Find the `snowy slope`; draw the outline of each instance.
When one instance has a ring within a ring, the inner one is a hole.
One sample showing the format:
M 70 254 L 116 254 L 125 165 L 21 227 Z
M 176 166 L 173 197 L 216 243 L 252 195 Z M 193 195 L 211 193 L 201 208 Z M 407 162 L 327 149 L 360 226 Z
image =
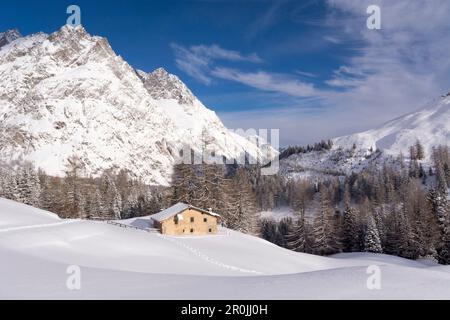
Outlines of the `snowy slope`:
M 364 132 L 337 138 L 333 140 L 334 145 L 331 150 L 292 155 L 281 161 L 281 170 L 283 175 L 288 178 L 318 180 L 325 179 L 327 175 L 338 176 L 360 171 L 371 164 L 381 164 L 385 161 L 392 161 L 402 152 L 406 157 L 409 153 L 409 148 L 419 140 L 425 149 L 424 165 L 431 161 L 432 148 L 439 145 L 450 145 L 450 94 L 430 104 L 422 110 L 395 119 L 378 128 Z
M 15 30 L 10 30 L 6 32 L 2 33 L 0 33 L 0 48 L 12 42 L 21 37 L 22 37 L 18 30 L 13 29 Z
M 337 147 L 351 148 L 355 143 L 358 149 L 368 150 L 370 148 L 382 150 L 385 154 L 397 156 L 401 152 L 408 155 L 408 147 L 414 145 L 418 138 L 427 150 L 426 154 L 429 158 L 433 146 L 442 145 L 449 145 L 450 141 L 450 94 L 432 103 L 424 109 L 393 120 L 385 124 L 379 128 L 356 134 L 335 139 L 334 142 Z
M 224 229 L 216 236 L 194 237 L 168 237 L 146 231 L 122 228 L 104 223 L 88 221 L 62 221 L 49 214 L 33 208 L 0 200 L 0 221 L 7 221 L 16 228 L 0 227 L 0 288 L 0 298 L 65 299 L 93 299 L 97 298 L 118 299 L 272 299 L 366 298 L 371 299 L 392 298 L 450 298 L 450 268 L 446 267 L 381 255 L 366 254 L 339 255 L 331 259 L 292 252 L 275 246 L 263 240 Z M 382 271 L 382 290 L 372 291 L 366 287 L 368 265 L 379 265 Z M 66 288 L 67 268 L 72 265 L 80 266 L 82 274 L 80 291 L 71 291 Z
M 57 215 L 49 212 L 37 209 L 33 209 L 30 215 L 30 207 L 26 205 L 13 201 L 0 198 L 0 230 L 4 230 L 8 228 L 12 228 L 25 226 L 40 225 L 55 223 L 61 222 Z
M 172 167 L 184 146 L 188 145 L 198 152 L 204 139 L 211 141 L 210 148 L 229 158 L 235 158 L 246 151 L 254 157 L 261 155 L 260 149 L 248 140 L 227 130 L 215 113 L 205 107 L 176 76 L 168 74 L 165 70 L 159 69 L 149 74 L 136 70 L 114 52 L 105 38 L 91 36 L 81 27 L 65 26 L 51 35 L 41 33 L 22 38 L 16 32 L 8 32 L 0 49 L 0 76 L 2 80 L 0 91 L 0 160 L 30 160 L 51 175 L 63 175 L 68 158 L 75 155 L 83 161 L 87 175 L 95 175 L 106 168 L 127 169 L 150 184 L 169 185 Z

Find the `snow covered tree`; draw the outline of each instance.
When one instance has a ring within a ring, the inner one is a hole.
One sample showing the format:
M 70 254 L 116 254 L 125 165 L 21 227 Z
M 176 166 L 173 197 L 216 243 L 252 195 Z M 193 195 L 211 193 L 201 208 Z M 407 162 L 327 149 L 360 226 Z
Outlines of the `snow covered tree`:
M 441 232 L 443 232 L 448 224 L 449 220 L 450 210 L 446 194 L 441 191 L 437 189 L 431 189 L 428 194 L 428 199 L 431 205 L 431 210 L 438 220 L 438 222 Z
M 437 247 L 438 255 L 440 262 L 445 263 L 450 263 L 450 207 L 447 198 L 446 194 L 442 192 L 444 190 L 431 189 L 428 194 L 428 199 L 431 207 L 431 211 L 433 215 L 437 220 L 436 224 L 439 231 Z
M 421 140 L 417 140 L 414 147 L 415 151 L 415 158 L 418 160 L 423 160 L 425 157 L 425 150 L 423 146 L 420 141 Z
M 139 200 L 138 201 L 139 194 L 136 189 L 137 188 L 131 187 L 130 186 L 130 190 L 126 196 L 126 197 L 123 202 L 123 214 L 124 218 L 130 218 L 138 216 L 139 212 L 138 208 Z
M 398 251 L 399 251 L 398 255 L 405 258 L 411 259 L 415 259 L 419 258 L 420 253 L 419 252 L 412 227 L 411 228 L 411 223 L 403 209 L 398 213 L 399 217 L 399 234 Z
M 377 226 L 373 217 L 374 216 L 370 216 L 368 220 L 367 231 L 366 229 L 364 244 L 364 251 L 368 252 L 377 253 L 381 253 L 383 252 L 379 233 Z
M 18 198 L 18 193 L 17 182 L 16 178 L 15 173 L 12 169 L 5 166 L 5 168 L 1 168 L 0 173 L 0 196 L 11 200 L 17 200 Z
M 27 164 L 19 170 L 16 180 L 17 182 L 17 201 L 21 202 L 30 206 L 39 207 L 40 189 L 40 184 L 38 176 L 36 172 L 31 164 Z
M 342 238 L 343 250 L 345 252 L 357 252 L 361 250 L 360 246 L 359 233 L 358 215 L 357 209 L 350 206 L 348 206 L 345 210 L 343 214 Z
M 116 219 L 121 219 L 122 200 L 120 195 L 117 189 L 114 181 L 108 173 L 104 173 L 101 178 L 101 190 L 100 190 L 102 198 L 104 204 L 107 208 L 109 214 L 109 218 Z
M 352 207 L 351 200 L 350 186 L 349 186 L 348 181 L 345 185 L 344 189 L 343 203 L 344 201 L 344 209 L 342 221 L 342 244 L 344 252 L 356 252 L 361 251 L 360 245 L 359 232 L 360 227 L 358 221 L 358 212 L 356 208 Z

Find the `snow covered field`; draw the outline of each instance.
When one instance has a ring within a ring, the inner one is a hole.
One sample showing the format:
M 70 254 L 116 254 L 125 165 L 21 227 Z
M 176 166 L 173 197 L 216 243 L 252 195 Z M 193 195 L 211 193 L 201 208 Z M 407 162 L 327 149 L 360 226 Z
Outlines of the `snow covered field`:
M 55 215 L 6 200 L 0 200 L 0 299 L 94 299 L 98 298 L 113 299 L 292 299 L 368 299 L 425 298 L 450 299 L 450 267 L 436 265 L 429 262 L 416 262 L 389 256 L 369 254 L 342 254 L 328 258 L 296 253 L 278 247 L 260 239 L 224 229 L 216 236 L 192 237 L 168 237 L 143 230 L 127 229 L 101 222 L 70 220 L 66 221 L 58 219 Z M 367 268 L 371 265 L 378 265 L 381 270 L 381 290 L 368 290 L 367 285 Z M 67 268 L 73 265 L 79 266 L 81 271 L 81 289 L 72 291 L 67 288 Z M 145 217 L 124 222 L 145 228 Z

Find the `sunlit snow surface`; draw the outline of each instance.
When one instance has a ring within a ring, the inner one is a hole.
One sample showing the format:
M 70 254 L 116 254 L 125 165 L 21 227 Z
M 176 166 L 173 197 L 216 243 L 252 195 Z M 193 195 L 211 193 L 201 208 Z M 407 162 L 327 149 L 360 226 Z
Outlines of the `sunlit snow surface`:
M 379 166 L 385 163 L 392 165 L 401 152 L 407 161 L 410 147 L 416 144 L 418 139 L 425 149 L 425 158 L 421 162 L 426 167 L 431 164 L 433 147 L 444 145 L 450 146 L 450 94 L 432 102 L 421 110 L 395 119 L 375 129 L 334 139 L 332 150 L 306 153 L 307 154 L 295 154 L 281 161 L 281 170 L 284 176 L 295 179 L 308 179 L 312 181 L 321 180 L 329 175 L 333 176 L 344 175 L 360 171 L 372 165 Z

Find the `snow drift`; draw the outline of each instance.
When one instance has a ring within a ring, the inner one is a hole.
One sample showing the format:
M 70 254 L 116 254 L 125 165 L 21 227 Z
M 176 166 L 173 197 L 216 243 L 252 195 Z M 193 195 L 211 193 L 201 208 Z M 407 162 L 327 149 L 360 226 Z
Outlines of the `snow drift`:
M 370 254 L 346 254 L 328 258 L 296 253 L 280 248 L 261 239 L 224 229 L 216 236 L 192 237 L 168 237 L 146 230 L 127 229 L 101 222 L 74 220 L 61 220 L 52 214 L 7 200 L 0 199 L 0 284 L 0 298 L 7 299 L 201 299 L 334 299 L 342 298 L 355 299 L 435 298 L 447 300 L 450 296 L 450 268 L 427 262 L 416 262 L 389 256 Z M 369 290 L 366 284 L 368 276 L 366 267 L 370 265 L 378 265 L 381 270 L 381 290 Z M 70 291 L 67 287 L 67 268 L 74 265 L 81 267 L 81 290 Z M 124 222 L 132 224 L 134 220 Z

